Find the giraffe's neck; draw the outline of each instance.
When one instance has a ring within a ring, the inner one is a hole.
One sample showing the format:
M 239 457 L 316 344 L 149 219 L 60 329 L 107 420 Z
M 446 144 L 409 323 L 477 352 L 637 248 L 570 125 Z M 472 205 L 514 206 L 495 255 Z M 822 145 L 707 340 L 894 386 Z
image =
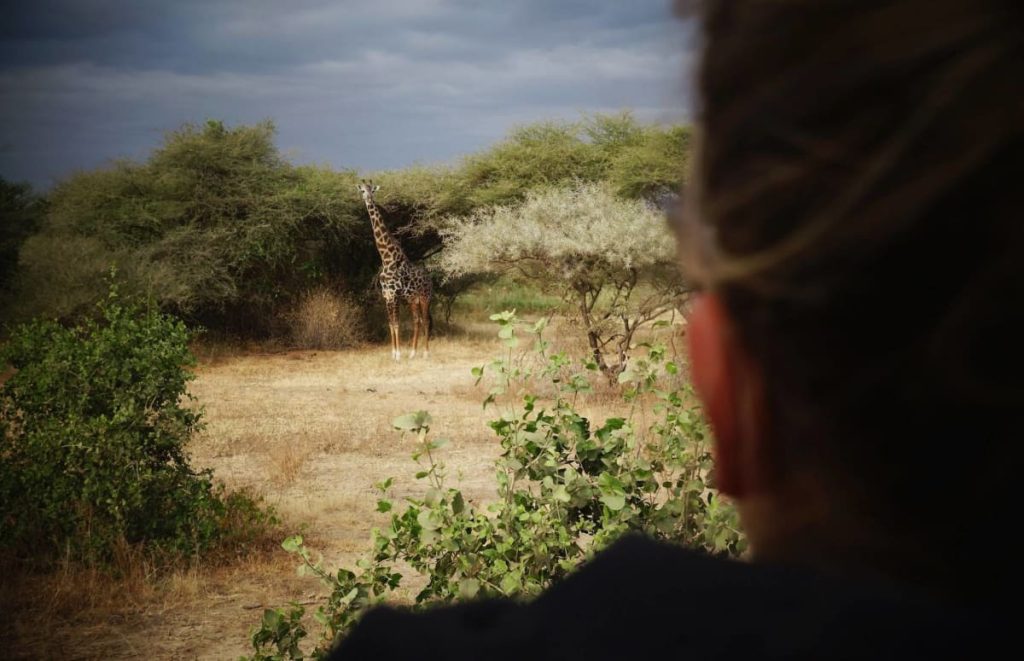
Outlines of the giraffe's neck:
M 370 217 L 375 243 L 385 266 L 391 263 L 405 261 L 406 257 L 400 245 L 384 224 L 378 208 L 371 199 L 366 199 L 365 203 Z

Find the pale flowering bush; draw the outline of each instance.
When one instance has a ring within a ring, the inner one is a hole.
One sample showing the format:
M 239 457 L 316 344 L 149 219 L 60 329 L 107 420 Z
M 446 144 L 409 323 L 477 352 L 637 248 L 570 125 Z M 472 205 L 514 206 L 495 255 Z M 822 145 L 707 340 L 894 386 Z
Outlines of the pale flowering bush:
M 625 200 L 615 197 L 607 187 L 599 184 L 582 184 L 574 188 L 541 190 L 530 193 L 522 205 L 485 208 L 467 217 L 450 219 L 441 233 L 446 245 L 441 260 L 443 269 L 452 276 L 504 271 L 510 268 L 540 268 L 573 279 L 594 267 L 616 272 L 672 263 L 675 253 L 673 240 L 662 215 L 639 200 Z
M 673 308 L 687 288 L 675 268 L 675 243 L 662 214 L 640 201 L 620 199 L 605 185 L 588 183 L 569 188 L 532 191 L 521 205 L 484 208 L 468 216 L 448 219 L 440 231 L 445 247 L 440 256 L 440 266 L 449 278 L 484 273 L 503 273 L 539 284 L 562 295 L 584 328 L 596 366 L 612 380 L 623 371 L 636 330 Z

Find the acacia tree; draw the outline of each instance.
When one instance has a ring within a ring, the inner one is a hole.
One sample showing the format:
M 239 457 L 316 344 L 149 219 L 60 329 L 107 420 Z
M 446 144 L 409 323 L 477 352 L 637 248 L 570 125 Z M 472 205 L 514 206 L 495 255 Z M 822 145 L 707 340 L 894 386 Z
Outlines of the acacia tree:
M 642 202 L 617 198 L 606 185 L 586 183 L 570 188 L 540 190 L 530 193 L 521 205 L 490 207 L 467 216 L 449 219 L 440 231 L 445 245 L 439 262 L 448 277 L 455 278 L 476 273 L 504 273 L 562 295 L 587 335 L 588 346 L 599 369 L 613 382 L 624 369 L 637 331 L 675 307 L 687 288 L 676 270 L 674 243 L 662 214 Z
M 143 162 L 122 161 L 105 168 L 74 174 L 54 188 L 40 231 L 23 243 L 19 260 L 19 317 L 42 315 L 67 319 L 89 313 L 103 296 L 105 276 L 115 264 L 127 292 L 149 296 L 164 309 L 214 328 L 229 326 L 240 332 L 263 332 L 277 310 L 307 288 L 324 282 L 323 273 L 332 265 L 335 272 L 348 266 L 329 263 L 334 252 L 348 257 L 362 253 L 358 200 L 353 188 L 354 174 L 291 165 L 277 151 L 271 122 L 230 128 L 214 120 L 201 126 L 186 125 L 168 134 L 162 145 Z

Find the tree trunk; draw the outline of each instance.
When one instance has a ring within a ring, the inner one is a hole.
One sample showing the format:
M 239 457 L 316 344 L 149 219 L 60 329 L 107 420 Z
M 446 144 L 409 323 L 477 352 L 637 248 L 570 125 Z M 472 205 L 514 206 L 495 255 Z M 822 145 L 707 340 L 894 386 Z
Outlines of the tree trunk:
M 580 317 L 586 331 L 589 345 L 595 362 L 603 375 L 608 379 L 609 385 L 615 386 L 620 371 L 622 366 L 610 367 L 605 359 L 600 337 L 594 324 L 591 312 L 599 293 L 593 294 L 592 299 L 588 303 L 588 288 L 582 285 L 578 285 L 574 287 L 578 294 Z

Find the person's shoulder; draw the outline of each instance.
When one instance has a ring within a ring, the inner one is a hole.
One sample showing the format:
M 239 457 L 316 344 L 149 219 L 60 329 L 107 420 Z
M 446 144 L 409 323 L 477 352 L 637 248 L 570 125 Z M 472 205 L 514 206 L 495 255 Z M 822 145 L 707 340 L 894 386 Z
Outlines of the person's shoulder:
M 954 658 L 973 650 L 978 638 L 959 616 L 921 603 L 879 586 L 853 585 L 795 569 L 751 564 L 716 558 L 632 535 L 619 541 L 526 606 L 503 600 L 482 601 L 414 613 L 385 607 L 369 612 L 330 659 L 400 659 L 404 658 L 489 659 L 605 659 L 663 655 L 694 659 L 719 659 L 753 655 L 762 658 L 890 658 L 914 657 Z
M 496 659 L 529 657 L 546 658 L 549 650 L 561 649 L 562 632 L 569 641 L 595 625 L 611 624 L 621 607 L 631 601 L 653 596 L 643 587 L 644 579 L 681 571 L 680 563 L 705 563 L 707 558 L 636 536 L 631 536 L 617 542 L 526 606 L 510 600 L 484 600 L 415 612 L 391 607 L 379 607 L 369 611 L 333 654 L 330 659 L 396 658 Z M 615 622 L 616 626 L 629 626 L 629 622 Z

